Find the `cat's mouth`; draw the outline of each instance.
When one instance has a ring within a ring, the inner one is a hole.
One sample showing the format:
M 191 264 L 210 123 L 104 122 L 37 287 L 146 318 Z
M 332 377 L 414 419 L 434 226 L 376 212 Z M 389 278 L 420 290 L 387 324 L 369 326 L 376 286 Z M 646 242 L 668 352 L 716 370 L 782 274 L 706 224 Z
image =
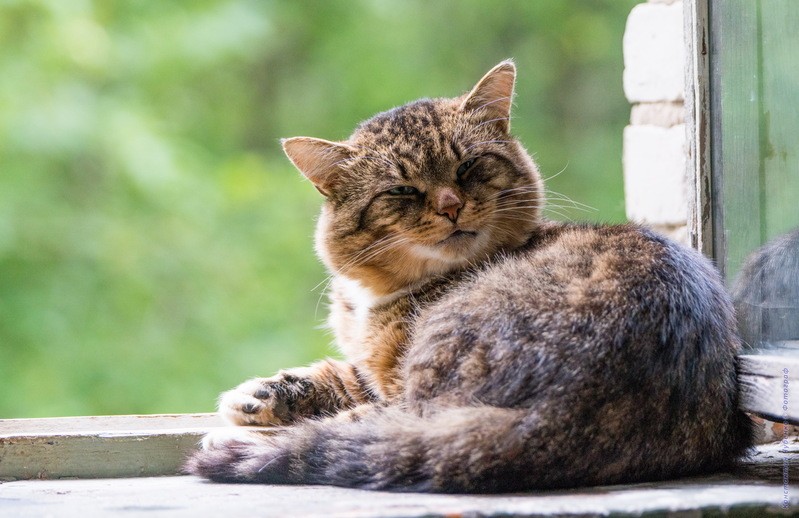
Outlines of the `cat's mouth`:
M 448 237 L 439 242 L 439 244 L 453 244 L 469 239 L 473 238 L 477 236 L 477 232 L 473 231 L 469 231 L 461 229 L 457 229 L 451 233 Z

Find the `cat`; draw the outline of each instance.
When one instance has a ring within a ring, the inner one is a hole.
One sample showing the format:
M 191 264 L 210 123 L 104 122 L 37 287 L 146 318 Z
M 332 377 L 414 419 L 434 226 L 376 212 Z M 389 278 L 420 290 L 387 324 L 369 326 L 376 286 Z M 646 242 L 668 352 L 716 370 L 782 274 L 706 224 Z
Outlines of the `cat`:
M 763 346 L 779 346 L 788 342 L 799 342 L 799 227 L 777 237 L 751 253 L 744 262 L 732 290 L 732 296 L 738 319 L 740 333 L 745 347 L 752 348 Z
M 317 253 L 332 274 L 330 324 L 346 361 L 329 360 L 244 383 L 220 397 L 220 414 L 234 425 L 280 425 L 266 434 L 233 427 L 205 437 L 204 448 L 187 461 L 186 471 L 217 481 L 331 485 L 398 491 L 488 493 L 659 480 L 727 468 L 752 445 L 752 422 L 738 408 L 735 356 L 740 347 L 732 306 L 714 266 L 699 254 L 636 224 L 608 226 L 547 221 L 541 216 L 544 188 L 536 163 L 509 130 L 517 67 L 508 59 L 490 70 L 469 93 L 456 98 L 422 99 L 372 117 L 341 143 L 303 136 L 282 141 L 287 156 L 325 197 L 315 236 Z

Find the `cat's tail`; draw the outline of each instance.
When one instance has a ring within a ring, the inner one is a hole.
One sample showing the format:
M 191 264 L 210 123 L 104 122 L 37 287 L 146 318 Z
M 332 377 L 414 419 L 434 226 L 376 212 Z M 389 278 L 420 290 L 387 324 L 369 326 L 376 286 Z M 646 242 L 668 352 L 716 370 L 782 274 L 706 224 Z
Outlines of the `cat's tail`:
M 500 476 L 507 471 L 509 462 L 522 455 L 528 441 L 523 431 L 526 412 L 483 407 L 444 410 L 428 417 L 420 417 L 389 406 L 388 408 L 374 408 L 353 422 L 334 418 L 304 422 L 256 440 L 237 441 L 235 432 L 229 440 L 223 440 L 194 455 L 187 465 L 187 471 L 216 481 L 288 484 L 322 484 L 364 488 L 415 491 L 460 492 L 491 489 L 494 484 L 509 482 Z
M 675 452 L 660 452 L 642 444 L 629 444 L 599 435 L 593 441 L 527 409 L 480 407 L 446 409 L 429 416 L 421 417 L 390 407 L 374 409 L 356 421 L 347 422 L 336 418 L 301 423 L 255 441 L 226 440 L 194 455 L 187 465 L 187 471 L 216 481 L 285 484 L 320 484 L 401 491 L 466 493 L 483 492 L 506 492 L 537 488 L 556 488 L 661 478 L 695 470 L 707 461 L 707 452 L 697 452 L 696 459 L 682 451 L 680 466 L 664 465 L 661 459 L 675 458 Z

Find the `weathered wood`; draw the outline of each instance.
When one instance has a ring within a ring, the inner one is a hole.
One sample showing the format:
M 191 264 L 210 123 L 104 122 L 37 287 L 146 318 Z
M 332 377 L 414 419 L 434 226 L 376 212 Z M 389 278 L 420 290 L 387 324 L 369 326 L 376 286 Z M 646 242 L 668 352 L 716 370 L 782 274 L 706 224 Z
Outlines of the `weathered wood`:
M 121 416 L 105 416 L 64 418 L 0 420 L 0 479 L 56 478 L 77 477 L 95 478 L 170 475 L 178 474 L 188 453 L 195 448 L 204 434 L 213 428 L 224 425 L 214 414 L 188 414 L 184 415 Z
M 56 432 L 60 434 L 80 434 L 103 433 L 119 431 L 195 429 L 205 429 L 224 425 L 216 413 L 200 413 L 198 414 L 168 414 L 134 415 L 92 416 L 47 418 L 0 419 L 0 437 L 19 434 L 52 434 Z
M 776 354 L 755 354 L 739 356 L 739 367 L 740 405 L 742 409 L 781 423 L 799 424 L 799 358 Z
M 799 356 L 794 352 L 787 352 L 784 354 L 777 354 L 775 351 L 768 354 L 739 355 L 739 374 L 762 376 L 783 379 L 785 375 L 790 382 L 799 382 Z M 795 390 L 799 389 L 799 384 L 793 389 Z M 799 399 L 799 392 L 796 397 Z
M 713 215 L 711 205 L 712 186 L 711 163 L 710 85 L 708 0 L 685 0 L 683 5 L 684 31 L 686 40 L 685 57 L 685 107 L 687 142 L 686 175 L 688 190 L 688 230 L 691 246 L 710 257 L 714 257 L 713 238 Z
M 750 456 L 742 460 L 735 469 L 735 475 L 739 477 L 782 482 L 788 474 L 788 481 L 796 483 L 799 479 L 799 437 L 789 437 L 783 441 L 759 445 L 753 451 Z
M 184 432 L 178 433 L 139 433 L 87 435 L 51 436 L 46 435 L 8 438 L 0 438 L 0 479 L 59 478 L 69 477 L 94 478 L 170 475 L 178 474 L 188 452 L 195 448 L 203 434 L 199 432 Z
M 504 495 L 447 495 L 373 492 L 333 487 L 210 484 L 193 477 L 170 477 L 103 480 L 18 481 L 0 485 L 0 514 L 20 518 L 36 518 L 49 515 L 61 518 L 111 516 L 160 516 L 172 518 L 195 518 L 199 516 L 330 517 L 471 517 L 632 516 L 719 516 L 729 514 L 740 516 L 794 515 L 799 512 L 799 492 L 795 486 L 788 487 L 786 496 L 781 482 L 747 481 L 727 475 L 665 482 Z
M 105 416 L 61 418 L 0 420 L 0 479 L 59 478 L 69 477 L 94 478 L 170 475 L 179 473 L 186 456 L 195 448 L 204 434 L 225 424 L 214 414 L 186 414 L 181 415 L 127 416 Z M 775 354 L 744 355 L 739 358 L 739 377 L 741 389 L 741 405 L 743 409 L 782 422 L 799 423 L 799 359 Z M 785 369 L 788 371 L 788 398 L 783 398 Z

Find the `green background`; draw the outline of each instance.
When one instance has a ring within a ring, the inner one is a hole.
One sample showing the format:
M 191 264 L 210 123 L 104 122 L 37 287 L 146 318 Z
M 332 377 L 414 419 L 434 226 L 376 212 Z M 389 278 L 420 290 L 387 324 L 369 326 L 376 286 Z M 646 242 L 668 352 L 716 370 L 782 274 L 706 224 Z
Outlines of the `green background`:
M 0 0 L 0 395 L 0 418 L 91 414 L 212 411 L 218 393 L 253 375 L 265 375 L 333 353 L 330 335 L 320 328 L 325 315 L 324 273 L 312 250 L 313 223 L 321 198 L 280 153 L 278 138 L 301 135 L 344 139 L 359 120 L 418 97 L 453 96 L 465 92 L 495 63 L 513 56 L 519 69 L 513 129 L 541 165 L 549 188 L 596 209 L 588 211 L 553 207 L 550 217 L 615 222 L 624 220 L 621 167 L 621 134 L 630 110 L 621 92 L 623 27 L 634 0 L 442 1 L 328 1 L 204 0 L 191 2 L 87 0 Z

